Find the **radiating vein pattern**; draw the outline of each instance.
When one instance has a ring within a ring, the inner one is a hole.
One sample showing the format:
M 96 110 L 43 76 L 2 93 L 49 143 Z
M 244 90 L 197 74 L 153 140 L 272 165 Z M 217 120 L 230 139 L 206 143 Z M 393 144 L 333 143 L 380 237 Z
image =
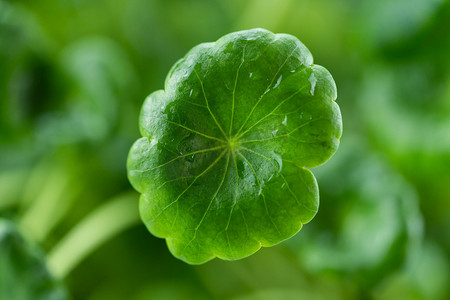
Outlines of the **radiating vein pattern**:
M 194 48 L 172 68 L 166 80 L 165 89 L 152 93 L 145 101 L 141 112 L 140 127 L 143 138 L 136 141 L 130 151 L 127 165 L 129 178 L 135 189 L 141 193 L 140 208 L 141 217 L 151 233 L 166 240 L 170 251 L 177 257 L 191 264 L 203 263 L 215 257 L 230 260 L 243 258 L 255 252 L 262 246 L 272 246 L 292 236 L 314 217 L 318 209 L 318 188 L 314 176 L 307 168 L 322 164 L 336 151 L 341 133 L 341 116 L 336 102 L 336 91 L 333 79 L 327 70 L 313 63 L 311 54 L 303 44 L 292 36 L 284 34 L 276 35 L 261 28 L 228 34 L 214 43 L 202 44 Z

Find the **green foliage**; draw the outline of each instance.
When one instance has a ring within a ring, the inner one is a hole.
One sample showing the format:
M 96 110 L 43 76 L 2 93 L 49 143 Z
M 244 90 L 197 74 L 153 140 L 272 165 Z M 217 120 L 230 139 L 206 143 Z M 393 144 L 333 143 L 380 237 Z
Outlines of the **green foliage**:
M 450 118 L 450 0 L 383 0 L 379 1 L 289 0 L 208 0 L 14 1 L 0 0 L 0 217 L 16 220 L 22 234 L 45 249 L 50 263 L 52 253 L 73 262 L 80 248 L 99 247 L 69 272 L 65 280 L 73 299 L 103 300 L 182 299 L 347 299 L 449 299 L 450 211 L 450 143 L 448 131 Z M 119 225 L 129 213 L 138 211 L 137 201 L 131 200 L 129 209 L 87 228 L 82 240 L 89 243 L 76 243 L 78 247 L 61 247 L 76 230 L 110 199 L 132 191 L 126 175 L 126 158 L 132 143 L 140 137 L 136 122 L 144 97 L 161 87 L 170 66 L 193 46 L 238 30 L 256 27 L 292 34 L 308 46 L 316 60 L 328 68 L 339 88 L 339 105 L 345 119 L 346 131 L 336 156 L 326 164 L 312 170 L 320 185 L 320 211 L 301 233 L 276 247 L 261 250 L 245 259 L 233 261 L 213 260 L 206 264 L 192 266 L 177 259 L 167 250 L 165 240 L 154 238 L 142 224 L 105 242 L 105 232 Z M 413 233 L 420 227 L 417 220 L 423 219 L 423 235 Z M 74 255 L 56 250 L 70 248 Z M 0 273 L 5 265 L 0 261 Z
M 0 299 L 43 300 L 57 300 L 68 299 L 67 294 L 63 286 L 51 276 L 46 267 L 44 253 L 35 246 L 30 244 L 25 240 L 12 222 L 4 219 L 0 219 Z
M 140 208 L 141 216 L 148 229 L 156 236 L 166 238 L 170 250 L 177 257 L 191 264 L 203 263 L 215 257 L 230 260 L 240 259 L 253 253 L 263 246 L 272 246 L 292 236 L 314 217 L 318 208 L 318 190 L 314 175 L 306 168 L 321 165 L 337 150 L 342 130 L 340 111 L 336 102 L 336 88 L 333 78 L 325 68 L 314 64 L 309 50 L 295 37 L 285 34 L 274 34 L 264 29 L 253 29 L 229 34 L 215 42 L 198 45 L 174 65 L 166 80 L 165 89 L 152 93 L 146 100 L 141 111 L 140 128 L 143 137 L 133 145 L 128 158 L 128 175 L 133 186 L 141 193 Z
M 422 239 L 423 223 L 417 204 L 417 196 L 409 185 L 377 155 L 359 155 L 365 152 L 362 146 L 348 138 L 330 164 L 317 170 L 317 175 L 322 184 L 323 208 L 308 232 L 302 239 L 292 240 L 291 247 L 299 252 L 300 258 L 307 269 L 314 273 L 326 271 L 337 274 L 344 274 L 367 288 L 392 272 L 405 265 L 419 250 Z M 342 174 L 338 179 L 335 174 Z

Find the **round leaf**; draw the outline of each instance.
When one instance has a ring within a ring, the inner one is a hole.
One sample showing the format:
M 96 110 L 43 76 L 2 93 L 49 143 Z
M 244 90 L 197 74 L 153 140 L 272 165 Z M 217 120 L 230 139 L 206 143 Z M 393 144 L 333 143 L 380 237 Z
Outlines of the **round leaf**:
M 292 236 L 314 217 L 318 209 L 318 188 L 315 178 L 307 168 L 317 166 L 325 162 L 337 149 L 342 129 L 341 115 L 336 102 L 336 88 L 332 77 L 326 69 L 314 64 L 309 50 L 296 38 L 287 34 L 274 34 L 264 29 L 253 29 L 229 34 L 215 42 L 198 45 L 174 65 L 167 77 L 164 90 L 154 92 L 146 99 L 141 112 L 140 127 L 143 137 L 134 144 L 128 157 L 128 176 L 135 189 L 141 193 L 140 207 L 141 217 L 151 233 L 167 240 L 168 247 L 175 256 L 191 264 L 203 263 L 215 257 L 230 260 L 243 258 L 255 252 L 262 246 L 272 246 Z

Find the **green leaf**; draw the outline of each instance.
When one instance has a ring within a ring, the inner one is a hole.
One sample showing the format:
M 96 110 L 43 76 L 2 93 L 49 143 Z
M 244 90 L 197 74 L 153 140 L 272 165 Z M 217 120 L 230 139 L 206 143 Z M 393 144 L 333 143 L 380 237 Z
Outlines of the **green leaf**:
M 414 188 L 378 153 L 371 152 L 360 137 L 349 138 L 347 133 L 346 139 L 338 153 L 328 165 L 316 169 L 316 175 L 322 184 L 321 195 L 323 208 L 313 224 L 308 228 L 308 232 L 301 239 L 293 238 L 288 243 L 298 255 L 303 267 L 311 273 L 325 272 L 329 275 L 333 273 L 340 277 L 345 276 L 366 289 L 386 279 L 386 276 L 404 267 L 420 249 L 423 236 L 423 222 Z M 338 179 L 335 174 L 341 174 Z
M 229 260 L 239 259 L 254 253 L 262 246 L 272 246 L 292 236 L 314 217 L 318 209 L 318 188 L 315 178 L 307 168 L 317 166 L 325 162 L 337 149 L 342 130 L 340 111 L 336 102 L 336 88 L 332 77 L 326 69 L 314 64 L 309 50 L 296 38 L 287 34 L 275 34 L 263 29 L 253 29 L 229 34 L 215 42 L 198 45 L 174 65 L 165 81 L 165 89 L 152 93 L 143 104 L 140 121 L 141 138 L 131 148 L 128 160 L 128 176 L 134 188 L 142 194 L 140 202 L 141 217 L 151 233 L 158 237 L 166 238 L 169 249 L 177 257 L 191 264 L 201 264 L 215 257 Z
M 68 299 L 67 292 L 60 282 L 54 279 L 47 269 L 44 255 L 40 249 L 25 240 L 12 222 L 4 219 L 0 219 L 0 299 L 45 300 L 57 300 Z

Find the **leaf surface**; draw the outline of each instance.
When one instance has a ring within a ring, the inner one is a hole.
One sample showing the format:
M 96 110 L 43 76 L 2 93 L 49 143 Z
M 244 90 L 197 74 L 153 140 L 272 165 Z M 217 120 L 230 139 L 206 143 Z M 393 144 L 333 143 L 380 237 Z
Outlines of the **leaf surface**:
M 152 93 L 144 102 L 140 119 L 141 138 L 133 146 L 128 157 L 128 176 L 135 189 L 141 193 L 140 207 L 141 217 L 151 233 L 167 240 L 168 247 L 175 256 L 191 264 L 203 263 L 215 257 L 230 260 L 246 257 L 264 246 L 272 246 L 292 236 L 314 217 L 318 209 L 318 188 L 315 178 L 307 168 L 321 165 L 337 150 L 342 130 L 341 114 L 336 103 L 336 88 L 333 78 L 325 68 L 314 64 L 309 50 L 295 37 L 285 34 L 275 34 L 263 29 L 254 29 L 227 34 L 216 42 L 197 45 L 171 68 L 165 83 L 165 89 Z

